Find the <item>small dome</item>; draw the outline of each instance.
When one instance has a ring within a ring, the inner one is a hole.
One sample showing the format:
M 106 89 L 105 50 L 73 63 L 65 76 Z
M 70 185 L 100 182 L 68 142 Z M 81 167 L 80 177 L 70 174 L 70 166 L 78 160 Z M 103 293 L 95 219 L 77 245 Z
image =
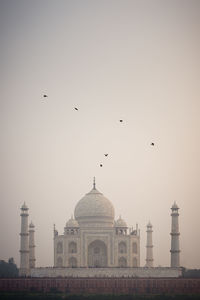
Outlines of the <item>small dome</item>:
M 151 225 L 150 220 L 147 225 L 147 227 L 152 227 L 152 223 Z
M 29 226 L 30 228 L 34 228 L 35 227 L 32 221 L 31 222 Z
M 21 208 L 21 210 L 28 210 L 28 208 L 25 203 L 25 201 Z
M 94 181 L 93 188 L 93 189 L 82 198 L 77 204 L 75 208 L 74 214 L 76 219 L 80 225 L 87 226 L 101 226 L 108 227 L 113 226 L 114 220 L 114 208 L 111 202 L 101 193 L 97 190 L 95 186 L 95 182 Z
M 66 224 L 66 227 L 70 228 L 75 227 L 79 227 L 79 225 L 77 221 L 72 217 L 70 217 L 72 218 L 68 220 Z
M 179 208 L 176 203 L 175 201 L 174 204 L 173 204 L 171 209 L 175 210 L 179 209 Z
M 121 218 L 121 215 L 119 218 L 115 223 L 115 227 L 127 227 L 127 225 L 125 221 Z

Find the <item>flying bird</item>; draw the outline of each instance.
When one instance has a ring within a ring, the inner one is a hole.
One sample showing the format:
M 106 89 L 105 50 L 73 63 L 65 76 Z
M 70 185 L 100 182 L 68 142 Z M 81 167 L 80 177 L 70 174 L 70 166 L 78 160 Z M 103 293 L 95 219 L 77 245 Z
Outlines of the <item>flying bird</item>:
M 100 164 L 100 167 L 103 167 L 103 164 Z
M 103 155 L 106 157 L 109 155 L 107 153 Z
M 120 118 L 119 122 L 123 122 L 122 118 L 121 120 Z
M 73 108 L 77 111 L 78 111 L 78 108 L 76 107 Z
M 152 141 L 151 146 L 154 146 L 154 143 Z
M 45 93 L 43 96 L 44 98 L 48 97 Z

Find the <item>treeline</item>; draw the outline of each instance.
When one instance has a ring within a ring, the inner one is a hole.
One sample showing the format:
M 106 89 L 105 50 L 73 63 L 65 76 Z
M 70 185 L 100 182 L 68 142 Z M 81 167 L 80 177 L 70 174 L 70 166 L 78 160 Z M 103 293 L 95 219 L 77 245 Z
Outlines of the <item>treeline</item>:
M 200 269 L 187 269 L 183 268 L 182 271 L 182 277 L 187 278 L 200 278 Z
M 18 277 L 19 275 L 19 270 L 16 265 L 13 258 L 9 258 L 7 263 L 3 260 L 0 260 L 0 278 L 7 278 Z M 200 278 L 200 269 L 190 269 L 182 268 L 182 277 L 185 278 Z
M 3 261 L 5 260 L 0 260 L 0 276 L 1 278 L 5 278 L 18 277 L 19 275 L 19 271 L 16 264 L 15 263 L 13 258 L 9 258 L 8 262 Z

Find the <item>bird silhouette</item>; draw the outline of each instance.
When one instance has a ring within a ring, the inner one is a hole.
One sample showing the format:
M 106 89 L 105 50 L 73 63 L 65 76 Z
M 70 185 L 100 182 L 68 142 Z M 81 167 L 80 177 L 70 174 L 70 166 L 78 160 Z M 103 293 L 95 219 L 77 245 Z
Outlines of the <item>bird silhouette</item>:
M 107 153 L 103 155 L 106 157 L 109 155 Z
M 76 107 L 73 108 L 77 111 L 78 111 L 78 108 Z
M 152 141 L 151 146 L 154 146 L 154 143 Z
M 44 98 L 48 97 L 45 93 L 43 96 Z
M 100 167 L 103 167 L 103 164 L 100 164 Z
M 121 120 L 120 118 L 119 122 L 123 122 L 122 118 Z

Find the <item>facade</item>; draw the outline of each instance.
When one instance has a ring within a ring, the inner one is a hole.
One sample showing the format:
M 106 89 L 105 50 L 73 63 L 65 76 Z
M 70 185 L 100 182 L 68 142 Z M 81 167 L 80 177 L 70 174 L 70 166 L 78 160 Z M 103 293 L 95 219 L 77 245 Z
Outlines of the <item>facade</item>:
M 101 193 L 97 190 L 94 181 L 92 190 L 83 197 L 78 203 L 75 208 L 74 214 L 75 218 L 72 217 L 66 224 L 63 235 L 59 235 L 56 229 L 54 227 L 54 267 L 88 267 L 95 268 L 118 267 L 140 267 L 140 236 L 138 228 L 134 229 L 128 228 L 126 222 L 120 217 L 115 222 L 114 217 L 114 208 L 111 202 Z

